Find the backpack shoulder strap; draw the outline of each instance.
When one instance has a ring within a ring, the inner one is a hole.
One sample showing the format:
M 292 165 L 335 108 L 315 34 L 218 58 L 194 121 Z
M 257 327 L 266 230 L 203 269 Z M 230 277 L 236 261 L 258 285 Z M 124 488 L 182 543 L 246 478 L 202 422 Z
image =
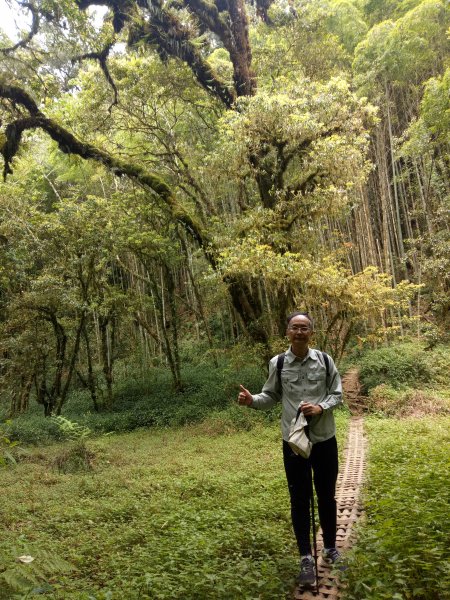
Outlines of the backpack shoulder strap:
M 281 373 L 283 368 L 285 356 L 285 353 L 283 353 L 277 356 L 277 376 L 278 386 L 281 394 L 282 387 L 281 378 Z
M 322 352 L 323 359 L 326 367 L 326 377 L 328 378 L 330 374 L 330 369 L 329 356 L 324 352 Z
M 327 389 L 329 389 L 334 380 L 335 376 L 335 374 L 330 382 L 330 357 L 324 352 L 322 352 L 322 354 L 326 369 L 326 379 Z

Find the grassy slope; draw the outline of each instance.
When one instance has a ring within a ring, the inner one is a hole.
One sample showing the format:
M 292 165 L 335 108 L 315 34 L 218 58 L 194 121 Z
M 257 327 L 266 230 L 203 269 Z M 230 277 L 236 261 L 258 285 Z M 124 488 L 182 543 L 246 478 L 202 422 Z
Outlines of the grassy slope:
M 12 581 L 33 568 L 41 570 L 54 589 L 39 597 L 71 599 L 105 598 L 130 600 L 140 598 L 209 600 L 282 599 L 289 593 L 297 567 L 297 556 L 290 524 L 288 498 L 281 458 L 279 426 L 258 426 L 247 432 L 215 435 L 206 425 L 172 430 L 143 430 L 128 434 L 101 437 L 88 443 L 96 456 L 93 472 L 66 474 L 56 471 L 53 461 L 65 451 L 62 445 L 34 451 L 30 458 L 12 469 L 0 471 L 0 485 L 6 490 L 1 505 L 0 572 Z M 15 557 L 28 553 L 36 558 L 31 566 L 15 564 Z M 338 417 L 341 444 L 345 436 L 346 415 L 341 412 Z M 61 557 L 70 563 L 73 569 L 65 573 L 55 557 Z M 12 597 L 4 585 L 3 598 Z

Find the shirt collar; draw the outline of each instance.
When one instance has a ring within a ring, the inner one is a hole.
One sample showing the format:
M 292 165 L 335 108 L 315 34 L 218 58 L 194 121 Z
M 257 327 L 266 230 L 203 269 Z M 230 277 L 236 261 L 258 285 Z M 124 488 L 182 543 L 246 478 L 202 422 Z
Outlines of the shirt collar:
M 295 361 L 297 359 L 296 355 L 292 352 L 291 347 L 286 351 L 285 355 L 285 359 L 287 363 L 291 363 Z M 311 348 L 308 348 L 308 352 L 304 359 L 300 362 L 306 362 L 309 358 L 313 360 L 317 360 L 317 356 L 316 351 Z

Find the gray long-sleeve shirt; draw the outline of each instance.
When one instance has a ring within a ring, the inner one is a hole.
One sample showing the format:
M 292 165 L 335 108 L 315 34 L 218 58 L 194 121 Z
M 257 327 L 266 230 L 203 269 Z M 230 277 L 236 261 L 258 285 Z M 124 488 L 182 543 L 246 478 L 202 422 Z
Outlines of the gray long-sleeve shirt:
M 269 375 L 261 393 L 253 395 L 252 408 L 259 409 L 268 409 L 278 401 L 282 400 L 282 410 L 281 425 L 283 440 L 288 440 L 291 421 L 295 416 L 301 401 L 318 404 L 322 407 L 323 411 L 321 415 L 312 417 L 309 426 L 310 439 L 314 443 L 324 441 L 331 438 L 336 433 L 334 417 L 332 411 L 335 407 L 342 403 L 342 392 L 341 379 L 333 360 L 329 357 L 329 376 L 326 378 L 326 366 L 321 352 L 310 348 L 306 357 L 302 360 L 298 359 L 289 348 L 285 355 L 283 369 L 281 373 L 282 389 L 281 395 L 278 383 L 277 368 L 277 355 L 269 361 Z

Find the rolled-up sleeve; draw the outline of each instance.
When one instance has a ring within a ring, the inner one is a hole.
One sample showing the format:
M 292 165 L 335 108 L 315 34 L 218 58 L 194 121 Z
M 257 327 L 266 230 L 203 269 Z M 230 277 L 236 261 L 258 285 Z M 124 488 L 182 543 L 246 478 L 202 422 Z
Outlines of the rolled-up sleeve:
M 277 369 L 276 367 L 277 357 L 273 357 L 269 363 L 269 374 L 261 392 L 252 396 L 253 400 L 250 406 L 252 408 L 260 410 L 265 410 L 269 409 L 281 400 L 281 396 L 278 382 Z

